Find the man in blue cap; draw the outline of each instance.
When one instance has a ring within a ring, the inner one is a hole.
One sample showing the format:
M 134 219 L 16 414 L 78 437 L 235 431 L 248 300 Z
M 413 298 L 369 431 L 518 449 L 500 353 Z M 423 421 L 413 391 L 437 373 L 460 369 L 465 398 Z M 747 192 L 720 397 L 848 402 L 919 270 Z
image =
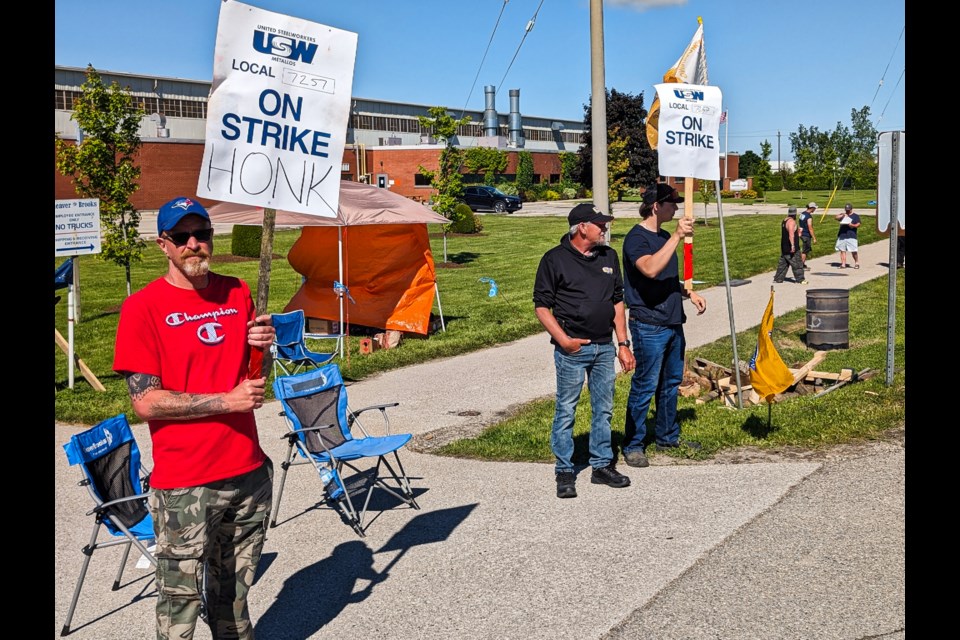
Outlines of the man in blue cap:
M 156 536 L 157 638 L 192 638 L 198 617 L 206 619 L 215 638 L 254 638 L 246 599 L 262 550 L 272 499 L 272 463 L 260 447 L 254 410 L 263 406 L 266 381 L 260 370 L 250 371 L 251 352 L 269 348 L 275 335 L 270 315 L 257 316 L 248 285 L 240 279 L 210 272 L 214 233 L 207 211 L 197 200 L 179 196 L 159 208 L 157 244 L 168 260 L 167 272 L 124 301 L 117 331 L 113 369 L 126 378 L 134 412 L 149 424 L 153 457 L 150 506 Z

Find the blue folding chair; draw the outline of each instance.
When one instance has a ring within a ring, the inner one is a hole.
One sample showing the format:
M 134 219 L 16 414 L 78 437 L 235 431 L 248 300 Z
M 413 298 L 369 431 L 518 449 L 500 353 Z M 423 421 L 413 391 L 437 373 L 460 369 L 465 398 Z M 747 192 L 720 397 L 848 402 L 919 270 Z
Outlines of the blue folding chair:
M 149 562 L 156 568 L 157 561 L 145 544 L 154 540 L 153 522 L 147 505 L 149 472 L 141 465 L 139 449 L 124 413 L 105 420 L 85 431 L 72 436 L 69 442 L 63 445 L 70 465 L 79 465 L 81 479 L 78 485 L 85 486 L 94 503 L 93 509 L 86 514 L 95 516 L 89 543 L 82 549 L 83 561 L 61 636 L 68 635 L 78 599 L 92 555 L 96 550 L 117 545 L 125 545 L 112 590 L 118 590 L 131 547 L 135 545 Z M 101 526 L 105 527 L 112 538 L 98 542 Z
M 323 487 L 324 501 L 334 507 L 361 537 L 365 536 L 367 512 L 374 488 L 379 488 L 414 509 L 419 509 L 398 454 L 411 438 L 411 434 L 390 434 L 390 425 L 386 410 L 400 403 L 374 405 L 355 411 L 349 410 L 346 390 L 337 364 L 329 364 L 295 375 L 277 377 L 273 383 L 275 397 L 281 401 L 282 413 L 292 430 L 283 436 L 289 443 L 271 519 L 271 526 L 275 527 L 288 468 L 294 465 L 311 463 L 319 474 Z M 384 435 L 371 436 L 357 418 L 367 410 L 378 410 L 382 418 Z M 363 498 L 362 509 L 357 509 L 352 499 L 359 495 Z M 360 466 L 356 463 L 375 460 L 375 464 Z M 391 453 L 396 469 L 387 458 Z M 300 457 L 294 461 L 294 450 Z M 358 434 L 352 433 L 353 427 L 357 427 Z
M 302 308 L 286 313 L 272 314 L 272 324 L 275 330 L 275 338 L 271 348 L 274 376 L 287 375 L 294 375 L 308 369 L 314 369 L 331 361 L 336 355 L 336 349 L 331 353 L 319 353 L 309 350 L 305 343 L 305 318 Z

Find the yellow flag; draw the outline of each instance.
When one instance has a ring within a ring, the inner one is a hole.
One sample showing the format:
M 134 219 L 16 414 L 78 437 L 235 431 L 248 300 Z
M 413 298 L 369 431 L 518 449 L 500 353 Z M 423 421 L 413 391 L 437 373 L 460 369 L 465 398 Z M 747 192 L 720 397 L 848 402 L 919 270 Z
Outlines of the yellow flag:
M 755 352 L 749 363 L 750 369 L 750 381 L 754 390 L 769 403 L 775 395 L 784 391 L 793 385 L 793 374 L 781 359 L 772 341 L 774 292 L 771 286 L 770 299 L 762 318 Z
M 708 85 L 708 79 L 702 18 L 698 17 L 698 28 L 686 49 L 674 65 L 663 75 L 663 83 L 685 83 L 703 85 Z M 646 118 L 646 136 L 651 149 L 656 149 L 658 142 L 658 126 L 660 106 L 659 99 L 656 95 Z

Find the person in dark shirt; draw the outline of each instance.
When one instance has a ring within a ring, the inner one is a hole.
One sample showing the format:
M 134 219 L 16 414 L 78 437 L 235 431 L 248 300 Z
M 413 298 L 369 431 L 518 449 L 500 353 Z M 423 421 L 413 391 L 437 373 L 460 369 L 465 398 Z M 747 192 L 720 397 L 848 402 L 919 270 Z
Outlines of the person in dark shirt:
M 835 250 L 839 251 L 840 257 L 840 261 L 839 268 L 849 268 L 846 257 L 848 251 L 850 253 L 854 261 L 853 269 L 859 269 L 858 254 L 858 239 L 857 230 L 861 223 L 860 216 L 853 211 L 853 205 L 849 203 L 844 206 L 844 211 L 835 215 L 835 219 L 840 222 L 837 239 L 835 246 Z
M 774 277 L 774 283 L 783 283 L 788 269 L 792 268 L 795 283 L 805 285 L 809 283 L 804 277 L 804 264 L 801 257 L 800 246 L 801 241 L 800 230 L 797 221 L 797 207 L 790 206 L 787 215 L 781 222 L 781 253 Z
M 629 466 L 644 467 L 650 465 L 646 455 L 647 434 L 646 421 L 652 398 L 656 397 L 656 411 L 654 449 L 668 449 L 684 446 L 699 450 L 702 446 L 693 440 L 680 440 L 680 428 L 677 418 L 678 388 L 683 379 L 685 346 L 683 298 L 688 298 L 695 306 L 699 315 L 706 311 L 706 300 L 696 292 L 684 290 L 680 282 L 677 249 L 685 236 L 693 233 L 693 218 L 681 217 L 673 234 L 661 229 L 661 225 L 673 218 L 683 198 L 668 184 L 658 183 L 644 190 L 640 214 L 643 220 L 628 232 L 623 242 L 623 256 L 625 279 L 625 298 L 629 311 L 629 326 L 633 343 L 635 366 L 628 398 L 623 450 L 624 460 Z
M 627 337 L 623 298 L 623 284 L 618 254 L 606 244 L 606 233 L 614 217 L 604 214 L 591 204 L 583 203 L 574 207 L 568 215 L 569 231 L 561 239 L 559 245 L 547 251 L 541 259 L 535 278 L 533 298 L 536 316 L 548 333 L 554 349 L 557 389 L 551 436 L 551 448 L 556 458 L 555 469 L 557 496 L 561 498 L 576 497 L 575 476 L 572 458 L 574 450 L 573 431 L 575 412 L 586 376 L 591 402 L 591 424 L 589 443 L 591 482 L 618 488 L 630 486 L 630 479 L 616 470 L 611 441 L 611 423 L 617 358 L 624 372 L 633 369 L 634 359 Z M 615 332 L 617 344 L 611 339 Z

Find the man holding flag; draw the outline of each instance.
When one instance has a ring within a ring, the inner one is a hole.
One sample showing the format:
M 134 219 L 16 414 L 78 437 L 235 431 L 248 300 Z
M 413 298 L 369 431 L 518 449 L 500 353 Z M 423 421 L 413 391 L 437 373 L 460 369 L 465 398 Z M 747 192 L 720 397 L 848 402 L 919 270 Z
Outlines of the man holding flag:
M 681 286 L 676 251 L 684 236 L 693 233 L 693 219 L 680 218 L 672 235 L 661 229 L 663 223 L 673 218 L 684 199 L 670 185 L 659 183 L 645 189 L 639 213 L 643 219 L 626 234 L 623 246 L 624 280 L 624 298 L 629 310 L 629 324 L 636 363 L 628 398 L 623 450 L 625 462 L 633 467 L 647 467 L 649 463 L 645 455 L 646 421 L 651 401 L 656 395 L 655 448 L 666 449 L 686 445 L 694 449 L 700 449 L 699 443 L 680 440 L 680 428 L 677 418 L 678 389 L 683 377 L 685 347 L 683 298 L 687 298 L 695 305 L 698 315 L 705 313 L 707 303 L 702 296 Z

